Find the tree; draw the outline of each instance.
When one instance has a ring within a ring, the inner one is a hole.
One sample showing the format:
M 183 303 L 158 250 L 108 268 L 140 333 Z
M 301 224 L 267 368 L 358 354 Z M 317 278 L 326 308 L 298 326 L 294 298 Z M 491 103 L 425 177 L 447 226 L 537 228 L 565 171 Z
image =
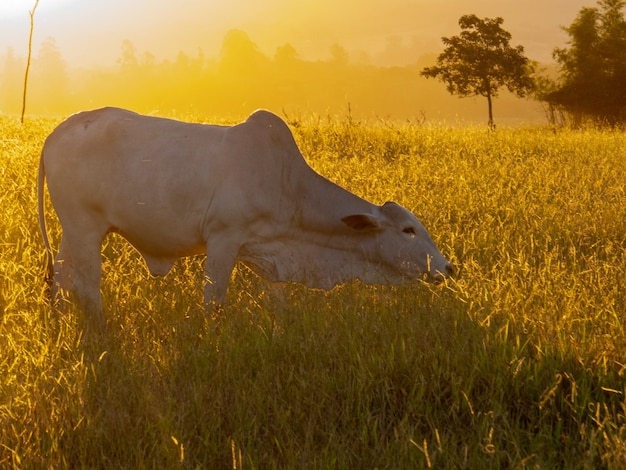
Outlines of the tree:
M 344 67 L 348 64 L 349 60 L 349 55 L 347 51 L 341 44 L 337 43 L 333 43 L 330 48 L 331 56 L 331 63 L 334 65 Z
M 421 73 L 425 77 L 438 78 L 445 83 L 449 92 L 463 97 L 472 96 L 482 96 L 487 98 L 489 118 L 488 123 L 490 127 L 494 126 L 492 103 L 493 98 L 497 97 L 500 88 L 505 87 L 511 92 L 523 98 L 532 90 L 534 85 L 532 77 L 533 66 L 525 56 L 523 46 L 512 47 L 509 43 L 512 35 L 500 27 L 504 21 L 500 17 L 493 19 L 486 18 L 481 19 L 474 15 L 463 15 L 458 22 L 462 32 L 457 36 L 441 38 L 446 48 L 437 58 L 436 65 L 424 68 Z
M 223 71 L 236 74 L 251 74 L 266 66 L 269 61 L 260 51 L 256 43 L 251 40 L 246 32 L 239 30 L 231 30 L 226 33 L 223 41 L 220 53 L 220 66 Z
M 67 64 L 63 58 L 59 47 L 53 37 L 48 37 L 42 43 L 38 55 L 34 60 L 32 70 L 34 82 L 31 88 L 30 94 L 33 98 L 34 104 L 38 111 L 45 111 L 50 112 L 55 109 L 58 112 L 69 112 L 73 107 L 71 101 L 70 84 Z
M 0 109 L 17 114 L 20 110 L 22 97 L 20 93 L 22 92 L 24 73 L 24 60 L 16 56 L 12 48 L 9 47 L 4 58 L 2 70 L 0 73 L 2 80 L 0 88 Z
M 587 7 L 582 8 L 573 23 L 568 27 L 563 28 L 570 37 L 567 48 L 554 49 L 553 56 L 561 68 L 559 80 L 541 93 L 540 98 L 555 106 L 565 109 L 574 119 L 575 125 L 579 125 L 582 119 L 587 117 L 597 122 L 613 125 L 626 120 L 626 22 L 623 12 L 626 0 L 598 0 L 598 7 L 591 8 Z
M 123 72 L 128 73 L 136 73 L 139 67 L 139 61 L 137 57 L 137 50 L 134 44 L 130 40 L 126 39 L 122 42 L 121 50 L 122 56 L 117 62 L 121 67 Z
M 287 67 L 297 63 L 299 59 L 298 54 L 295 48 L 291 44 L 287 43 L 283 45 L 278 47 L 274 56 L 274 62 L 280 66 Z

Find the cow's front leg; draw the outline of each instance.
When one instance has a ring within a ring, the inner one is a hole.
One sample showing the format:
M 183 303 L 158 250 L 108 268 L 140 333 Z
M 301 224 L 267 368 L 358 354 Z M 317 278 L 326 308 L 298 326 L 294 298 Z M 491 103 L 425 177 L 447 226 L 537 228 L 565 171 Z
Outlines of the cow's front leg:
M 207 243 L 207 256 L 205 264 L 204 305 L 206 311 L 211 312 L 225 303 L 228 284 L 234 267 L 238 250 L 238 247 L 228 244 L 211 241 Z

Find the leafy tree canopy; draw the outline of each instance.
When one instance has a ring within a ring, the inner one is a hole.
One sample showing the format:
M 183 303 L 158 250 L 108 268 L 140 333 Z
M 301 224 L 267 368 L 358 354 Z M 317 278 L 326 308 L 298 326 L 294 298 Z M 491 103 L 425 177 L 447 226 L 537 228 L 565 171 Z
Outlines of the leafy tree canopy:
M 577 125 L 585 117 L 601 122 L 613 125 L 626 120 L 626 21 L 624 17 L 625 0 L 599 0 L 596 7 L 583 7 L 571 26 L 563 28 L 570 36 L 569 47 L 555 49 L 553 55 L 561 69 L 559 81 L 552 84 L 551 90 L 544 90 L 540 97 L 572 114 Z
M 493 19 L 486 18 L 482 19 L 474 15 L 463 15 L 458 22 L 462 32 L 457 36 L 441 38 L 446 48 L 438 57 L 435 66 L 425 68 L 421 73 L 427 77 L 438 78 L 445 83 L 449 92 L 463 97 L 470 96 L 482 96 L 487 98 L 489 109 L 489 125 L 493 127 L 492 98 L 497 97 L 499 89 L 504 87 L 521 97 L 526 96 L 533 88 L 533 81 L 531 77 L 532 67 L 530 61 L 525 57 L 523 46 L 510 46 L 511 34 L 502 28 L 503 19 L 500 17 Z

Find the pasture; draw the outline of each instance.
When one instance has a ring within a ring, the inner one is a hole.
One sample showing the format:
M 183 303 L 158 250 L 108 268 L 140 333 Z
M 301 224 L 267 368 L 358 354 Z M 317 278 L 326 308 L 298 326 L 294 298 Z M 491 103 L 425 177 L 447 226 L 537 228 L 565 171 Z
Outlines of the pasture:
M 152 279 L 133 249 L 113 235 L 104 246 L 103 297 L 111 331 L 100 343 L 83 343 L 76 313 L 52 315 L 43 296 L 43 248 L 36 215 L 36 173 L 42 141 L 59 121 L 30 118 L 22 127 L 16 119 L 0 115 L 0 465 L 4 468 L 480 468 L 624 468 L 626 464 L 626 135 L 616 131 L 577 131 L 525 127 L 497 130 L 325 119 L 290 122 L 303 155 L 318 172 L 374 203 L 394 200 L 417 213 L 441 250 L 458 268 L 458 276 L 442 285 L 368 286 L 355 282 L 326 293 L 288 284 L 280 297 L 269 294 L 266 285 L 240 265 L 234 273 L 227 305 L 219 318 L 207 318 L 202 311 L 202 258 L 184 260 L 165 279 Z M 47 221 L 56 251 L 60 229 L 49 207 Z

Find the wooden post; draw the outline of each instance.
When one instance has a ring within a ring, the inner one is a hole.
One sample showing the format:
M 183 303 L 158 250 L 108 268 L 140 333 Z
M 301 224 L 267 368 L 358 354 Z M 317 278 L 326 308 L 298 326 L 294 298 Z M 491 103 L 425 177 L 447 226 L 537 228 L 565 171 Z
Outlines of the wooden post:
M 39 1 L 40 0 L 36 0 L 32 11 L 29 11 L 30 19 L 30 28 L 28 48 L 28 53 L 26 67 L 25 72 L 23 93 L 22 102 L 21 118 L 21 122 L 23 125 L 26 105 L 27 88 L 29 71 L 30 67 L 31 58 L 32 50 L 32 42 L 34 26 L 34 17 Z

